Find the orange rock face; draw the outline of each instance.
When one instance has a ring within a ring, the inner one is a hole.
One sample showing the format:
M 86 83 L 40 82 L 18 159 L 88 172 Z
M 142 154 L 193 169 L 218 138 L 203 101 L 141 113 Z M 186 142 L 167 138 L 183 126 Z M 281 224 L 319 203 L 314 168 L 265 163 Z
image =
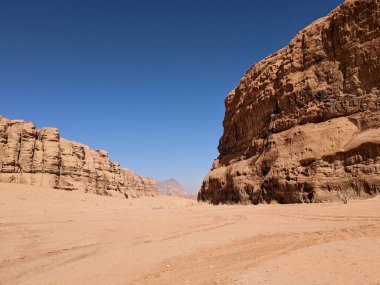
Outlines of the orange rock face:
M 219 143 L 219 155 L 205 179 L 197 199 L 214 203 L 260 203 L 275 200 L 281 203 L 308 202 L 335 200 L 344 195 L 351 197 L 367 197 L 380 192 L 380 12 L 380 0 L 348 0 L 327 16 L 316 21 L 298 33 L 288 46 L 254 65 L 244 76 L 237 87 L 226 97 L 225 104 L 224 133 Z
M 33 123 L 20 120 L 11 120 L 0 116 L 0 182 L 28 184 L 67 190 L 79 190 L 104 195 L 119 195 L 127 197 L 153 196 L 159 193 L 154 179 L 139 176 L 127 169 L 120 168 L 120 164 L 110 161 L 107 151 L 99 150 L 93 150 L 89 147 L 80 143 L 70 141 L 60 138 L 59 130 L 55 128 L 49 128 L 37 129 Z

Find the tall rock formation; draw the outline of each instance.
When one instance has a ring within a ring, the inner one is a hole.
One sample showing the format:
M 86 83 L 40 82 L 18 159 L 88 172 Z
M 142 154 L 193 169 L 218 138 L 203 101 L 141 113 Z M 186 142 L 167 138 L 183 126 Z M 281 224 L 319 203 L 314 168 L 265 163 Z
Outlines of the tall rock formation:
M 110 161 L 107 151 L 101 150 L 93 150 L 86 145 L 60 138 L 59 130 L 55 128 L 49 128 L 37 129 L 33 123 L 20 120 L 11 120 L 0 116 L 0 182 L 28 184 L 67 190 L 80 190 L 102 195 L 121 195 L 127 197 L 153 196 L 159 193 L 154 179 L 139 176 L 127 169 L 120 168 L 120 164 Z
M 260 203 L 275 200 L 281 203 L 308 202 L 335 200 L 341 195 L 367 197 L 380 192 L 380 10 L 380 0 L 348 0 L 327 16 L 314 22 L 298 33 L 288 46 L 264 59 L 249 69 L 238 85 L 225 99 L 226 110 L 223 124 L 224 132 L 218 147 L 220 155 L 214 162 L 202 185 L 197 199 L 217 203 Z

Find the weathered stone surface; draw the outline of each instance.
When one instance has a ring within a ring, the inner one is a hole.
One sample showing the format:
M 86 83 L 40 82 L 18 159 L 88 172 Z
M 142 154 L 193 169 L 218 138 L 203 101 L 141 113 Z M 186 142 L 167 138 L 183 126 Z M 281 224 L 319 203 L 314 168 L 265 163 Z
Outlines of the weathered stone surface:
M 153 179 L 139 176 L 127 169 L 121 168 L 119 164 L 111 161 L 106 150 L 93 150 L 86 145 L 60 138 L 59 130 L 55 128 L 49 128 L 37 129 L 33 123 L 20 120 L 11 120 L 0 116 L 0 182 L 28 184 L 67 190 L 79 190 L 104 195 L 121 195 L 127 197 L 154 196 L 158 194 L 157 185 Z
M 257 63 L 244 75 L 239 84 L 225 99 L 224 133 L 219 143 L 219 156 L 214 162 L 209 174 L 205 178 L 197 199 L 217 203 L 260 203 L 274 200 L 283 203 L 335 200 L 343 193 L 355 197 L 367 197 L 380 192 L 380 10 L 380 0 L 348 0 L 327 16 L 314 22 L 298 33 L 288 46 Z

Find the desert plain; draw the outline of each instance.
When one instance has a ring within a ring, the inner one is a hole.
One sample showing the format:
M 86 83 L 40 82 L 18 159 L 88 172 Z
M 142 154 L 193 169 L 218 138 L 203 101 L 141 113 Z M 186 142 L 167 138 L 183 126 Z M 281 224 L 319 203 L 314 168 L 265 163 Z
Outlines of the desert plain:
M 0 183 L 0 284 L 151 284 L 374 284 L 380 284 L 380 197 L 364 200 L 350 201 L 347 205 L 340 202 L 333 203 L 243 206 L 239 205 L 223 205 L 215 206 L 185 198 L 161 196 L 136 199 L 124 199 L 112 197 L 104 197 L 77 191 L 66 191 L 25 185 Z

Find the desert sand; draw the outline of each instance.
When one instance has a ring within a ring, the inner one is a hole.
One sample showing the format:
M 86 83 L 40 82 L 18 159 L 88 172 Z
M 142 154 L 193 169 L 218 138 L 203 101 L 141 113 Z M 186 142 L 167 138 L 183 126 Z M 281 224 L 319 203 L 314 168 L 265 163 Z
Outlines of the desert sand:
M 24 185 L 0 183 L 0 284 L 242 284 L 380 284 L 380 197 L 343 203 L 242 206 L 236 205 L 226 205 L 214 206 L 183 198 L 171 197 L 146 197 L 138 199 L 123 199 L 86 194 L 78 191 L 67 191 Z

